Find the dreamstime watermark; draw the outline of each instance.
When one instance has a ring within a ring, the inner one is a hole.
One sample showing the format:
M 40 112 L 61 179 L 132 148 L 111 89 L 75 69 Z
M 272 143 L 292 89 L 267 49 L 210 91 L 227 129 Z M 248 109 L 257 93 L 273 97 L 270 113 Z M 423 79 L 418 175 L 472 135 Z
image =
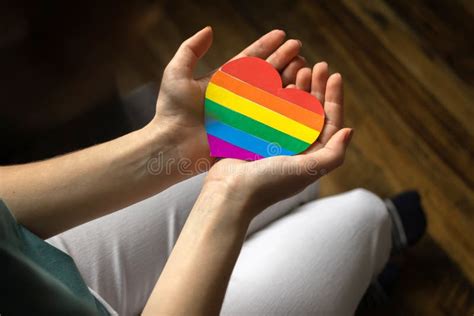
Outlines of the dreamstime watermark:
M 324 176 L 327 172 L 324 168 L 320 168 L 320 162 L 316 159 L 306 159 L 303 164 L 289 163 L 282 161 L 278 163 L 270 164 L 255 164 L 251 163 L 245 164 L 219 164 L 220 171 L 226 174 L 239 173 L 243 173 L 256 174 L 261 176 L 282 175 L 293 175 L 298 176 L 302 175 L 317 176 Z M 146 168 L 148 173 L 152 175 L 170 175 L 176 172 L 181 175 L 187 176 L 191 176 L 205 172 L 209 170 L 213 164 L 210 159 L 202 158 L 193 161 L 189 158 L 181 158 L 177 159 L 173 157 L 166 157 L 161 151 L 158 155 L 148 160 Z M 268 145 L 269 154 L 273 156 L 278 156 L 282 150 L 279 144 L 274 143 Z
M 147 165 L 147 170 L 150 174 L 154 175 L 158 175 L 162 174 L 169 175 L 177 171 L 181 175 L 190 176 L 208 171 L 212 165 L 210 159 L 200 158 L 193 162 L 190 158 L 181 158 L 177 159 L 173 157 L 165 158 L 164 154 L 161 151 L 157 156 L 152 158 L 148 160 Z
M 282 148 L 279 143 L 276 143 L 272 142 L 267 145 L 266 151 L 269 156 L 274 156 L 281 155 L 282 151 Z

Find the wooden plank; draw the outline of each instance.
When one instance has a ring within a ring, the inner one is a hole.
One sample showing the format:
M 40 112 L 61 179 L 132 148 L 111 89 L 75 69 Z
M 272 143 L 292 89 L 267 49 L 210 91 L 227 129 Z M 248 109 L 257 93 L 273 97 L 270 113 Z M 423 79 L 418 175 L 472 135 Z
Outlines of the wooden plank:
M 419 39 L 419 43 L 425 51 L 427 57 L 432 57 L 432 54 L 450 67 L 457 76 L 472 87 L 474 84 L 474 42 L 470 39 L 474 31 L 474 15 L 468 8 L 474 6 L 471 0 L 470 5 L 456 1 L 431 0 L 401 1 L 387 0 L 386 7 L 390 7 L 410 30 L 411 34 Z
M 420 41 L 406 24 L 382 1 L 355 1 L 345 0 L 344 4 L 371 30 L 373 34 L 418 81 L 424 88 L 435 96 L 440 104 L 457 120 L 463 124 L 463 129 L 469 132 L 470 136 L 474 135 L 474 125 L 472 121 L 474 114 L 472 87 L 459 78 L 437 53 L 433 48 L 423 48 Z M 431 39 L 433 44 L 441 40 Z M 451 45 L 442 44 L 447 47 Z M 424 15 L 427 10 L 423 10 Z

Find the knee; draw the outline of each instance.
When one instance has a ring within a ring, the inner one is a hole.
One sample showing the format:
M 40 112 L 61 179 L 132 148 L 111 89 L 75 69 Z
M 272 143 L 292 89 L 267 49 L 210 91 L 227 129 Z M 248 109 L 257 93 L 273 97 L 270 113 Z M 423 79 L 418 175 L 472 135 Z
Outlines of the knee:
M 367 190 L 362 188 L 358 188 L 353 190 L 349 192 L 351 199 L 353 202 L 355 207 L 356 215 L 364 224 L 368 225 L 373 229 L 390 231 L 391 224 L 390 216 L 383 201 L 380 197 L 373 193 Z

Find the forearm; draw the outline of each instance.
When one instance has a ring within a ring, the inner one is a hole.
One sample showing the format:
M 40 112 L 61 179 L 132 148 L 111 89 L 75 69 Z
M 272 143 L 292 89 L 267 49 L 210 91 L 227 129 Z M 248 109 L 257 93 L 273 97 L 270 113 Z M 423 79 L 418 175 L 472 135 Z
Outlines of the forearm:
M 245 238 L 250 219 L 241 209 L 247 207 L 243 203 L 232 201 L 219 191 L 204 189 L 192 210 L 154 290 L 150 297 L 143 313 L 145 315 L 217 315 L 221 307 L 229 279 Z
M 166 130 L 150 125 L 142 129 L 111 141 L 76 152 L 44 161 L 27 164 L 0 168 L 0 198 L 4 200 L 11 209 L 19 222 L 40 236 L 47 237 L 129 205 L 160 191 L 180 180 L 183 176 L 174 168 L 162 172 L 158 175 L 149 170 L 151 166 L 155 168 L 166 159 L 178 155 Z M 162 159 L 156 161 L 151 159 Z

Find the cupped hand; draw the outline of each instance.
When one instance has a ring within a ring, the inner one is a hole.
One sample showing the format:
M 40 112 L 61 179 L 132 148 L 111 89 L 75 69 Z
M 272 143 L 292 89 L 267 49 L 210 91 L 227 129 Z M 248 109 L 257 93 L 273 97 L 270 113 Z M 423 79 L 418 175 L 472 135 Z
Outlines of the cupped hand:
M 317 141 L 305 153 L 294 156 L 277 156 L 256 161 L 248 162 L 236 159 L 221 159 L 210 170 L 205 183 L 204 189 L 224 193 L 229 200 L 245 204 L 246 215 L 252 217 L 269 205 L 302 191 L 305 187 L 339 166 L 343 163 L 346 149 L 350 142 L 352 134 L 352 129 L 344 128 L 343 113 L 343 83 L 341 75 L 337 73 L 329 76 L 327 64 L 323 62 L 315 65 L 313 69 L 307 68 L 301 68 L 297 73 L 295 83 L 288 86 L 301 89 L 311 93 L 317 97 L 323 105 L 326 117 L 324 128 Z
M 167 66 L 164 72 L 156 107 L 156 114 L 151 124 L 167 131 L 172 139 L 172 143 L 179 151 L 180 158 L 186 158 L 195 161 L 199 159 L 208 159 L 211 163 L 204 125 L 204 105 L 205 91 L 212 74 L 211 73 L 201 78 L 194 78 L 194 70 L 197 63 L 205 54 L 212 44 L 212 31 L 211 27 L 206 27 L 182 43 L 175 55 Z M 301 42 L 297 40 L 285 40 L 285 32 L 278 30 L 274 30 L 263 36 L 245 49 L 232 59 L 248 56 L 258 57 L 266 60 L 274 66 L 281 74 L 284 84 L 296 84 L 296 73 L 305 66 L 305 59 L 298 55 L 301 47 Z

